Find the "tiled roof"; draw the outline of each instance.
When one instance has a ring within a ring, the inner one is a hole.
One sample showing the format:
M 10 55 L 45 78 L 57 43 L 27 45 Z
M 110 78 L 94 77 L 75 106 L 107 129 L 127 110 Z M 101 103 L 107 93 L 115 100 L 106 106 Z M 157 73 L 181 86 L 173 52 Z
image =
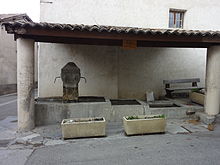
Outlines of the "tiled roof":
M 32 23 L 32 21 L 28 15 L 26 14 L 0 14 L 0 22 L 5 22 L 20 21 L 31 21 Z
M 73 31 L 77 31 L 98 32 L 118 33 L 133 34 L 141 34 L 160 35 L 164 35 L 191 36 L 212 37 L 220 37 L 220 31 L 213 31 L 193 30 L 173 29 L 156 29 L 144 28 L 130 27 L 110 26 L 97 25 L 69 24 L 52 23 L 48 23 L 44 22 L 40 23 L 33 22 L 15 21 L 17 22 L 12 22 L 4 23 L 5 26 L 10 27 L 10 29 L 21 29 L 19 28 L 27 29 L 31 28 L 32 29 L 39 29 L 56 30 Z
M 18 15 L 16 14 L 0 14 L 0 19 L 3 19 L 11 17 Z

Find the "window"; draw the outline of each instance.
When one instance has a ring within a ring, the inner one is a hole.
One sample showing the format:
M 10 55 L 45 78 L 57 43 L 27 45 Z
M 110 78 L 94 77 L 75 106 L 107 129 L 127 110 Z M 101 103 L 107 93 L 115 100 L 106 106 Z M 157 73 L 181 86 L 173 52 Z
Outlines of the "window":
M 169 28 L 183 28 L 183 21 L 185 10 L 174 9 L 170 9 L 169 14 Z

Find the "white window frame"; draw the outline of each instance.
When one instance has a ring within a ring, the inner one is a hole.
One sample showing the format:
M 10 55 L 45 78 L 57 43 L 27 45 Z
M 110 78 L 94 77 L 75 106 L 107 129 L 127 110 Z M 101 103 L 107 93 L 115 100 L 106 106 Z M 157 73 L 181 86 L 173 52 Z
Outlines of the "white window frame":
M 184 19 L 184 17 L 186 10 L 180 9 L 170 9 L 169 12 L 169 25 L 168 23 L 169 28 L 174 28 L 183 29 Z M 173 14 L 173 18 L 172 16 Z M 177 18 L 178 17 L 180 18 Z

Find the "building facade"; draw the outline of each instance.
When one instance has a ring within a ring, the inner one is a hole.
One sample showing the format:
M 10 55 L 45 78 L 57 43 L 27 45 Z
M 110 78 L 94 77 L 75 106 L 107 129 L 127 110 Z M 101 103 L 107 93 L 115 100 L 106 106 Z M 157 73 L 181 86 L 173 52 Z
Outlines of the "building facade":
M 31 22 L 32 20 L 25 14 L 0 14 L 0 95 L 12 93 L 15 93 L 17 90 L 17 44 L 15 40 L 13 35 L 7 33 L 2 25 L 3 23 L 7 22 L 20 21 L 24 21 Z M 35 56 L 36 64 L 37 62 L 37 48 L 36 46 Z M 37 64 L 36 67 L 36 73 L 35 79 L 37 82 Z
M 105 96 L 109 98 L 133 98 L 144 99 L 146 91 L 153 91 L 157 97 L 164 94 L 164 89 L 163 80 L 168 79 L 195 78 L 201 78 L 200 86 L 205 86 L 205 70 L 207 49 L 203 48 L 152 48 L 154 47 L 143 48 L 139 47 L 135 49 L 128 50 L 115 46 L 98 46 L 62 44 L 40 43 L 38 79 L 39 97 L 62 96 L 62 81 L 54 82 L 55 77 L 59 76 L 61 68 L 68 62 L 75 62 L 81 70 L 81 75 L 87 78 L 87 83 L 80 82 L 79 87 L 79 95 Z M 89 1 L 83 0 L 79 1 L 61 0 L 51 0 L 50 3 L 41 2 L 41 14 L 40 18 L 41 22 L 64 23 L 76 24 L 121 26 L 130 27 L 167 29 L 171 26 L 185 29 L 196 30 L 220 30 L 220 20 L 216 19 L 220 14 L 220 4 L 218 0 L 205 0 L 201 1 L 195 0 L 172 0 L 168 2 L 161 0 L 138 0 L 134 1 L 130 0 L 97 0 Z

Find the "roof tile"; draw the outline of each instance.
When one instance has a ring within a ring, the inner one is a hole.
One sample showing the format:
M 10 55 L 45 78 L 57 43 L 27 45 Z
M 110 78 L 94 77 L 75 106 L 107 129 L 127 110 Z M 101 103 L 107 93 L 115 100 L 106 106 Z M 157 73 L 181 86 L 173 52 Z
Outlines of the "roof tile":
M 154 29 L 144 28 L 130 27 L 110 26 L 97 25 L 69 24 L 51 23 L 43 22 L 39 23 L 33 22 L 18 21 L 14 22 L 8 22 L 3 25 L 8 26 L 15 29 L 18 28 L 31 28 L 54 29 L 58 30 L 77 31 L 84 31 L 95 32 L 93 31 L 100 32 L 106 32 L 110 33 L 114 32 L 119 33 L 124 33 L 129 34 L 127 33 L 140 34 L 163 35 L 171 35 L 196 36 L 200 36 L 204 37 L 211 36 L 211 37 L 216 36 L 220 37 L 220 31 L 213 31 L 193 30 L 173 29 Z

